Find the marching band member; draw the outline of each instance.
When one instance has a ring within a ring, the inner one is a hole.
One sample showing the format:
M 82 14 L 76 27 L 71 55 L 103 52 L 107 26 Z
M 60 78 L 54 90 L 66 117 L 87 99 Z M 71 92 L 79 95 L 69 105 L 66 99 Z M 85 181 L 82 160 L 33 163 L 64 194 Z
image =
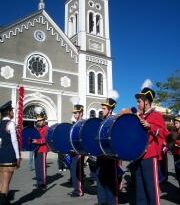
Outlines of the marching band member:
M 169 146 L 172 152 L 174 158 L 174 162 L 175 168 L 176 178 L 179 184 L 179 188 L 180 186 L 180 117 L 178 116 L 174 118 L 174 123 L 173 130 L 172 130 L 170 135 L 169 135 L 168 139 L 170 146 Z
M 174 152 L 173 152 L 175 167 L 176 177 L 178 181 L 179 185 L 180 188 L 180 117 L 176 117 L 174 120 L 174 125 L 176 130 L 177 136 L 176 141 L 175 139 Z
M 71 175 L 72 185 L 74 189 L 73 191 L 68 194 L 72 197 L 80 197 L 84 195 L 83 181 L 84 171 L 83 167 L 84 163 L 84 156 L 78 154 L 73 151 L 70 152 L 71 158 L 70 173 Z M 83 114 L 83 109 L 84 109 L 83 105 L 77 104 L 75 105 L 74 106 L 73 112 L 73 116 L 75 120 L 75 122 L 82 120 Z
M 118 183 L 117 171 L 118 165 L 118 160 L 107 156 L 102 155 L 97 157 L 97 191 L 98 205 L 114 205 L 118 204 L 118 188 L 119 190 Z M 108 116 L 112 115 L 113 109 L 115 108 L 116 102 L 115 100 L 111 98 L 107 98 L 105 103 L 102 103 L 102 114 L 104 119 L 110 117 Z
M 147 129 L 148 133 L 148 145 L 143 156 L 135 162 L 135 172 L 136 194 L 136 205 L 159 205 L 160 203 L 159 193 L 158 170 L 158 160 L 160 151 L 160 147 L 158 144 L 159 141 L 158 138 L 164 138 L 164 133 L 166 129 L 165 123 L 161 114 L 155 111 L 151 106 L 155 96 L 155 92 L 149 87 L 144 87 L 141 92 L 135 95 L 135 97 L 137 100 L 138 114 L 141 122 L 143 126 Z
M 40 135 L 40 139 L 33 139 L 32 142 L 33 143 L 37 145 L 37 147 L 34 154 L 35 169 L 37 184 L 37 189 L 45 191 L 46 189 L 46 160 L 48 149 L 48 147 L 46 143 L 46 138 L 48 127 L 46 124 L 46 116 L 44 115 L 37 115 L 36 122 L 37 129 Z
M 9 185 L 15 169 L 20 166 L 20 157 L 18 143 L 16 133 L 15 122 L 11 121 L 14 117 L 14 115 L 12 105 L 12 101 L 8 101 L 8 102 L 1 106 L 0 109 L 1 116 L 0 129 L 0 134 L 1 132 L 0 139 L 0 204 L 3 205 L 9 205 L 10 203 L 7 198 L 8 193 L 9 189 Z

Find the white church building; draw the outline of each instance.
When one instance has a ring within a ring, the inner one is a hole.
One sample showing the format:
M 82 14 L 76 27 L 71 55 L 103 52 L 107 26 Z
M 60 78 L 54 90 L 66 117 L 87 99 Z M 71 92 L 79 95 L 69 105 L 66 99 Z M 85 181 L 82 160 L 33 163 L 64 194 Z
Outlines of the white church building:
M 108 91 L 112 89 L 112 70 L 111 47 L 109 28 L 109 4 L 108 0 L 65 0 L 65 27 L 63 31 L 48 14 L 45 9 L 45 2 L 40 0 L 37 10 L 32 15 L 24 17 L 9 26 L 0 28 L 0 105 L 11 99 L 14 107 L 17 107 L 18 99 L 18 90 L 19 86 L 24 86 L 25 91 L 24 104 L 24 122 L 30 122 L 35 120 L 35 111 L 39 109 L 43 110 L 47 115 L 49 124 L 71 121 L 73 105 L 70 101 L 70 97 L 79 97 L 79 103 L 85 106 L 84 117 L 86 118 L 93 116 L 99 117 L 101 107 L 101 103 L 105 101 Z

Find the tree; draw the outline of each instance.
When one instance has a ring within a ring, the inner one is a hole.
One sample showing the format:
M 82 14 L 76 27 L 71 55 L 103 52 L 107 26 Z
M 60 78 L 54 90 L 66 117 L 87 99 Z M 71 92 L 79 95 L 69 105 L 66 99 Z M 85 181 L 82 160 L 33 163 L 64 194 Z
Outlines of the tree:
M 174 74 L 168 78 L 166 82 L 156 82 L 157 89 L 156 91 L 157 95 L 155 103 L 160 103 L 161 105 L 166 107 L 172 110 L 175 114 L 179 113 L 180 109 L 180 69 L 177 69 Z

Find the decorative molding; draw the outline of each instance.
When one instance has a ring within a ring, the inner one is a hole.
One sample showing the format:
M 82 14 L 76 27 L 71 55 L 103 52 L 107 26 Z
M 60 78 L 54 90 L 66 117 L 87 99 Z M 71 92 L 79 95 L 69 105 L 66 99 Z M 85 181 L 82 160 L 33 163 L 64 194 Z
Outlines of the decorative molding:
M 17 88 L 18 86 L 18 84 L 6 82 L 0 81 L 0 87 L 7 88 Z
M 60 82 L 61 86 L 66 87 L 64 88 L 69 87 L 71 86 L 71 79 L 66 76 L 60 78 Z
M 77 73 L 69 71 L 65 70 L 67 71 L 60 69 L 61 70 L 54 68 L 56 69 L 52 69 L 53 72 L 55 72 L 67 74 L 74 75 L 78 75 L 78 71 Z
M 89 49 L 95 50 L 101 52 L 105 51 L 104 50 L 104 44 L 101 42 L 95 41 L 91 39 L 89 41 Z
M 98 40 L 102 40 L 100 41 L 106 42 L 104 37 L 102 36 L 96 35 L 92 33 L 87 33 L 87 36 L 93 38 L 97 39 Z
M 36 91 L 45 93 L 54 94 L 61 94 L 67 96 L 77 96 L 78 94 L 78 92 L 68 91 L 67 91 L 60 89 L 57 90 L 55 89 L 46 88 L 38 86 L 27 85 L 23 84 L 25 89 L 25 90 L 29 91 L 33 91 L 36 92 Z M 0 87 L 7 88 L 16 88 L 20 85 L 18 84 L 12 83 L 0 81 Z
M 102 95 L 104 96 L 100 95 L 102 96 L 98 95 L 98 96 L 94 94 L 87 94 L 87 96 L 86 97 L 90 99 L 94 99 L 97 100 L 97 99 L 101 100 L 105 100 L 107 97 L 107 95 Z
M 7 65 L 3 67 L 1 67 L 1 76 L 5 78 L 6 79 L 8 79 L 13 78 L 14 74 L 14 69 Z
M 30 78 L 25 77 L 27 78 L 23 78 L 23 81 L 36 83 L 39 84 L 46 84 L 51 85 L 55 82 L 45 81 L 47 80 L 42 80 Z
M 99 64 L 104 65 L 108 65 L 108 61 L 104 59 L 97 57 L 87 55 L 86 58 L 87 61 Z
M 24 65 L 24 63 L 22 62 L 20 62 L 8 59 L 0 58 L 0 61 L 3 62 L 14 64 L 20 65 Z
M 25 30 L 27 30 L 31 27 L 33 27 L 38 23 L 45 25 L 46 25 L 47 32 L 48 31 L 50 31 L 52 36 L 55 36 L 57 42 L 59 42 L 60 46 L 65 48 L 67 54 L 68 52 L 73 60 L 74 59 L 77 64 L 78 62 L 78 53 L 75 53 L 65 41 L 61 36 L 60 34 L 62 33 L 63 35 L 63 32 L 59 32 L 60 29 L 58 28 L 60 27 L 54 26 L 57 28 L 53 28 L 50 23 L 54 23 L 55 24 L 45 11 L 42 12 L 47 16 L 48 20 L 45 17 L 46 16 L 41 15 L 20 25 L 15 27 L 16 28 L 10 28 L 13 29 L 4 33 L 2 33 L 0 40 L 1 43 L 5 42 L 6 39 L 10 39 L 11 37 L 15 36 L 19 33 L 21 33 Z M 50 20 L 51 20 L 49 24 L 49 22 L 47 21 Z M 59 29 L 58 31 L 55 29 L 58 29 Z
M 74 1 L 74 4 L 70 6 L 69 13 L 71 13 L 77 10 L 78 4 L 77 0 L 75 3 Z
M 32 95 L 33 97 L 38 98 L 42 98 L 43 96 L 40 92 L 36 91 L 38 92 L 32 93 Z

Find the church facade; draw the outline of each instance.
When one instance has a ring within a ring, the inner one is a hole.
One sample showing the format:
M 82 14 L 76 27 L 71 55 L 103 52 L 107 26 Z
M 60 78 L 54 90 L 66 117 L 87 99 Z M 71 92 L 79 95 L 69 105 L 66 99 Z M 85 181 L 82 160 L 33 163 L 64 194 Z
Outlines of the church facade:
M 73 97 L 79 97 L 79 103 L 85 106 L 85 110 L 84 114 L 85 118 L 92 116 L 99 116 L 101 107 L 101 103 L 105 101 L 108 91 L 112 89 L 112 68 L 111 49 L 109 31 L 109 13 L 108 0 L 65 0 L 65 27 L 64 32 L 45 11 L 45 5 L 43 1 L 40 1 L 38 10 L 33 14 L 20 20 L 13 24 L 0 30 L 0 104 L 11 99 L 15 108 L 17 107 L 18 99 L 18 90 L 19 86 L 23 86 L 25 90 L 24 105 L 24 121 L 34 121 L 35 114 L 37 110 L 43 110 L 47 115 L 49 125 L 56 123 L 71 121 L 73 105 L 70 100 Z

